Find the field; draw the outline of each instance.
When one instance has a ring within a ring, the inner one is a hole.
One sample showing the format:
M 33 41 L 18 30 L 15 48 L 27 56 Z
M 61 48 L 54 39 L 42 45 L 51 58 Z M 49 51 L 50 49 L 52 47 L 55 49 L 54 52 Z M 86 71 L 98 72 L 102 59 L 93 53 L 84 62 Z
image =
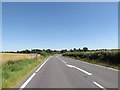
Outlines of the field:
M 36 56 L 36 55 L 25 54 L 9 53 L 0 53 L 0 54 L 2 57 L 1 61 L 2 59 L 2 88 L 13 88 L 17 86 L 15 85 L 17 85 L 24 79 L 34 70 L 48 58 L 50 56 L 41 56 L 40 54 Z
M 109 51 L 94 51 L 80 52 L 68 52 L 63 54 L 63 56 L 65 56 L 76 59 L 84 61 L 91 63 L 99 64 L 105 66 L 111 67 L 114 68 L 119 69 L 120 64 L 119 59 L 120 55 L 120 51 L 114 50 L 116 51 L 112 51 L 108 50 Z
M 0 60 L 2 60 L 2 64 L 4 64 L 9 61 L 15 61 L 20 60 L 31 59 L 37 57 L 34 55 L 29 54 L 25 54 L 11 53 L 0 53 L 1 59 Z

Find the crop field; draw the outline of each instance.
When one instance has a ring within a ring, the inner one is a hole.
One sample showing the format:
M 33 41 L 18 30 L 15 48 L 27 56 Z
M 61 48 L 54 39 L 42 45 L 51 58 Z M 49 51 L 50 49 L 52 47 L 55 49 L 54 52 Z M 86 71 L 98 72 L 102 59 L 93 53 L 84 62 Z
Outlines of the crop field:
M 29 54 L 25 54 L 11 53 L 0 53 L 1 60 L 0 58 L 1 61 L 2 59 L 2 64 L 4 64 L 9 61 L 11 61 L 24 60 L 31 59 L 37 57 L 34 55 Z
M 2 56 L 1 61 L 2 59 L 2 88 L 12 88 L 19 84 L 24 78 L 25 78 L 34 70 L 48 58 L 48 56 L 44 57 L 42 55 L 38 54 L 36 58 L 36 55 L 27 54 L 11 53 L 0 53 L 0 56 Z

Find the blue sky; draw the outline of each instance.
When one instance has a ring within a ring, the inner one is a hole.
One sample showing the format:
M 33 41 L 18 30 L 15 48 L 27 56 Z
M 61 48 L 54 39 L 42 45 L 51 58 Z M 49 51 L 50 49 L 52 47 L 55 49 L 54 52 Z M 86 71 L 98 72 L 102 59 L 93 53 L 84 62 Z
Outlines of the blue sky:
M 84 2 L 86 3 L 81 2 L 77 3 L 67 3 L 63 2 L 55 3 L 51 2 L 43 3 L 41 2 L 37 3 L 29 2 L 8 3 L 10 2 L 5 3 L 4 1 L 3 6 L 3 50 L 9 50 L 7 51 L 14 50 L 32 49 L 36 48 L 43 49 L 49 49 L 47 48 L 54 49 L 63 49 L 80 48 L 87 47 L 90 49 L 103 49 L 108 48 L 106 49 L 118 48 L 118 27 L 117 22 L 118 20 L 117 15 L 117 11 L 118 7 L 117 6 L 117 2 L 106 3 Z

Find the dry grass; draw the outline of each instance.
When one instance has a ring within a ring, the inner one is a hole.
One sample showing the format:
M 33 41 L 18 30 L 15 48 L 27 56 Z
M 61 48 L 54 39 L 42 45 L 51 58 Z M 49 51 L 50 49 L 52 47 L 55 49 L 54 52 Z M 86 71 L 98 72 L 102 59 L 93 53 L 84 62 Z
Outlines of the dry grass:
M 13 53 L 0 53 L 0 57 L 2 57 L 0 60 L 1 62 L 2 60 L 2 64 L 4 64 L 9 61 L 23 60 L 26 59 L 24 60 L 34 58 L 37 56 L 29 54 L 25 54 Z

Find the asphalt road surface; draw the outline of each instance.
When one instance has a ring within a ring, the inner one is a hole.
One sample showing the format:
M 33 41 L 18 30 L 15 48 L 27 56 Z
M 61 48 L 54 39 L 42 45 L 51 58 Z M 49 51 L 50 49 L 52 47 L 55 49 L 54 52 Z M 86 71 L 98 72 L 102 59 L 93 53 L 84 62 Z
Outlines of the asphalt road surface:
M 108 68 L 99 66 L 97 65 L 86 63 L 81 61 L 68 58 L 67 58 L 60 56 L 54 56 L 52 57 L 51 57 L 45 62 L 34 72 L 33 73 L 26 81 L 21 84 L 20 88 L 97 88 L 105 90 L 107 90 L 107 88 L 118 88 L 118 71 L 113 69 Z

